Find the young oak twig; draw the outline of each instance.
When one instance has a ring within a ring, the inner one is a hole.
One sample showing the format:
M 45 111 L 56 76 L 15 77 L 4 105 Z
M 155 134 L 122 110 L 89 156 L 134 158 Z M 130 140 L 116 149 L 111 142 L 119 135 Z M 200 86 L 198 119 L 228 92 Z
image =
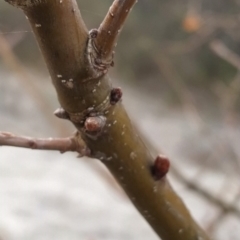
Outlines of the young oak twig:
M 92 66 L 97 72 L 101 73 L 106 73 L 109 67 L 114 65 L 113 61 L 114 47 L 118 44 L 116 44 L 119 34 L 128 15 L 130 13 L 133 6 L 138 0 L 115 0 L 109 9 L 108 13 L 103 21 L 100 25 L 98 29 L 92 29 L 89 33 L 89 49 L 88 53 L 90 56 L 89 61 Z
M 70 137 L 62 138 L 35 138 L 23 136 L 17 136 L 11 133 L 7 132 L 0 132 L 0 146 L 11 146 L 25 148 L 43 150 L 54 150 L 59 151 L 62 153 L 68 152 L 69 151 L 78 152 L 79 156 L 83 156 L 88 155 L 86 147 L 83 142 L 84 141 L 81 142 L 77 136 L 76 138 L 76 135 Z

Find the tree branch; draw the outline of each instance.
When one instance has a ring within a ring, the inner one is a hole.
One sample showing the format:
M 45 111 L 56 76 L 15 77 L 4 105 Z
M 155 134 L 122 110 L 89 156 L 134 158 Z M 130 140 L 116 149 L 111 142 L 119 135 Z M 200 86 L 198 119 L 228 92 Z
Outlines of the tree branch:
M 77 135 L 71 137 L 61 138 L 35 138 L 23 136 L 17 136 L 11 133 L 7 132 L 0 132 L 0 146 L 11 146 L 25 148 L 43 150 L 54 150 L 59 151 L 62 153 L 68 152 L 69 151 L 78 152 L 80 156 L 84 156 L 88 154 L 87 153 L 86 147 L 83 141 L 80 141 Z
M 138 0 L 115 0 L 109 10 L 105 18 L 98 29 L 98 34 L 95 41 L 96 47 L 101 57 L 107 59 L 112 56 L 111 55 L 114 48 L 120 32 L 128 15 L 131 11 L 133 6 L 137 1 Z
M 89 38 L 87 52 L 88 50 L 88 60 L 92 69 L 92 72 L 95 78 L 102 75 L 107 73 L 109 67 L 114 65 L 113 58 L 114 53 L 114 49 L 117 44 L 117 40 L 125 21 L 133 6 L 138 0 L 114 0 L 114 1 L 109 10 L 104 20 L 100 25 L 98 29 L 92 29 L 89 33 Z
M 100 159 L 114 176 L 128 195 L 132 202 L 160 237 L 164 240 L 191 240 L 200 239 L 205 240 L 209 239 L 204 232 L 195 222 L 182 201 L 171 187 L 165 175 L 168 172 L 169 160 L 152 157 L 150 152 L 143 142 L 127 114 L 121 102 L 114 101 L 120 97 L 120 90 L 112 89 L 109 77 L 105 74 L 104 67 L 100 66 L 103 70 L 101 75 L 93 73 L 89 58 L 88 54 L 92 52 L 91 40 L 93 36 L 89 36 L 77 7 L 75 0 L 53 0 L 49 1 L 43 0 L 6 0 L 15 5 L 20 2 L 20 6 L 28 17 L 44 57 L 56 89 L 61 107 L 66 111 L 62 116 L 72 121 L 84 141 L 91 152 L 91 157 Z M 116 3 L 114 12 L 119 13 L 119 18 L 113 18 L 113 23 L 108 30 L 114 36 L 122 25 L 131 7 L 135 1 L 118 0 Z M 104 36 L 101 41 L 101 34 L 105 35 L 105 40 L 109 41 L 105 29 L 100 27 L 100 35 L 97 46 L 101 48 L 106 57 L 114 45 L 115 39 L 111 35 L 108 45 L 104 44 Z M 154 173 L 158 176 L 153 176 L 152 171 L 155 167 Z M 110 15 L 104 19 L 110 19 Z M 30 6 L 25 4 L 30 2 Z

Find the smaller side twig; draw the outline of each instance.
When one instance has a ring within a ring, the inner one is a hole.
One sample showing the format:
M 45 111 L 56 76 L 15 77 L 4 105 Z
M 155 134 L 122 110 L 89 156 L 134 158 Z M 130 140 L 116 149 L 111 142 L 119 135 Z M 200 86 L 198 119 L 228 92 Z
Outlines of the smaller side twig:
M 119 34 L 128 15 L 130 13 L 133 6 L 138 0 L 114 0 L 114 1 L 102 23 L 100 25 L 98 29 L 92 29 L 89 33 L 89 39 L 87 51 L 88 53 L 88 60 L 94 71 L 94 76 L 97 77 L 107 73 L 109 67 L 114 65 L 113 59 L 114 51 L 114 47 L 118 44 L 116 44 Z
M 79 153 L 79 156 L 83 156 L 88 155 L 88 151 L 83 141 L 79 140 L 79 138 L 78 134 L 70 137 L 62 138 L 35 138 L 23 136 L 17 136 L 11 133 L 7 132 L 0 132 L 0 146 L 11 146 L 25 148 L 43 150 L 54 150 L 59 151 L 63 153 L 70 151 L 77 152 Z
M 115 0 L 109 9 L 109 10 L 105 18 L 101 24 L 98 30 L 98 35 L 97 35 L 95 43 L 98 50 L 101 56 L 108 58 L 111 56 L 113 50 L 119 34 L 128 15 L 130 13 L 133 6 L 137 1 L 138 0 Z

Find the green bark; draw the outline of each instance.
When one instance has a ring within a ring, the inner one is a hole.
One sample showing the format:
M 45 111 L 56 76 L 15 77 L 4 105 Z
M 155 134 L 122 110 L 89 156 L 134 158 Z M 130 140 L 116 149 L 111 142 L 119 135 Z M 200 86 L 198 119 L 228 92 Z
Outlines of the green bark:
M 61 107 L 72 116 L 76 117 L 76 120 L 71 119 L 88 147 L 91 151 L 91 156 L 99 159 L 109 170 L 114 176 L 125 191 L 135 206 L 160 237 L 165 240 L 205 240 L 209 239 L 201 228 L 195 223 L 184 204 L 171 187 L 166 177 L 159 180 L 155 181 L 151 173 L 151 168 L 154 162 L 155 157 L 152 156 L 141 139 L 128 116 L 122 103 L 111 105 L 105 108 L 103 103 L 109 96 L 112 89 L 111 82 L 108 75 L 104 74 L 100 77 L 94 77 L 92 69 L 87 60 L 87 53 L 88 32 L 85 26 L 75 1 L 73 0 L 10 0 L 6 1 L 21 8 L 22 8 L 29 20 L 45 60 L 58 96 Z M 87 132 L 84 123 L 89 108 L 96 109 L 98 113 L 106 118 L 106 124 L 97 135 Z

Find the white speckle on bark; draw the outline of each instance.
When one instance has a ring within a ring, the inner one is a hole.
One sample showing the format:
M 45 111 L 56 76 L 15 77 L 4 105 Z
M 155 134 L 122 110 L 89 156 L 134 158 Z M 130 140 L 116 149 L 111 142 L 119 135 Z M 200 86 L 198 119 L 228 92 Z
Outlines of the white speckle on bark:
M 41 26 L 41 24 L 35 24 L 36 29 L 37 28 L 40 28 Z
M 121 134 L 123 136 L 125 134 L 124 130 Z
M 134 160 L 135 159 L 137 158 L 137 154 L 135 152 L 131 152 L 130 154 L 130 158 Z
M 93 93 L 96 92 L 96 89 L 93 89 L 92 91 Z
M 113 124 L 114 126 L 117 122 L 117 120 L 114 120 Z
M 112 12 L 112 6 L 110 6 L 109 11 L 111 16 L 113 17 L 114 15 Z
M 73 79 L 65 80 L 64 79 L 60 81 L 64 84 L 65 87 L 72 89 L 74 85 L 73 83 Z
M 182 234 L 183 233 L 183 229 L 179 229 L 178 233 L 179 231 L 179 234 Z
M 113 157 L 111 156 L 106 159 L 107 160 L 109 161 L 112 160 Z
M 86 110 L 89 112 L 93 110 L 95 108 L 91 107 L 90 107 Z
M 57 78 L 62 78 L 62 76 L 63 75 L 59 74 L 58 73 Z

